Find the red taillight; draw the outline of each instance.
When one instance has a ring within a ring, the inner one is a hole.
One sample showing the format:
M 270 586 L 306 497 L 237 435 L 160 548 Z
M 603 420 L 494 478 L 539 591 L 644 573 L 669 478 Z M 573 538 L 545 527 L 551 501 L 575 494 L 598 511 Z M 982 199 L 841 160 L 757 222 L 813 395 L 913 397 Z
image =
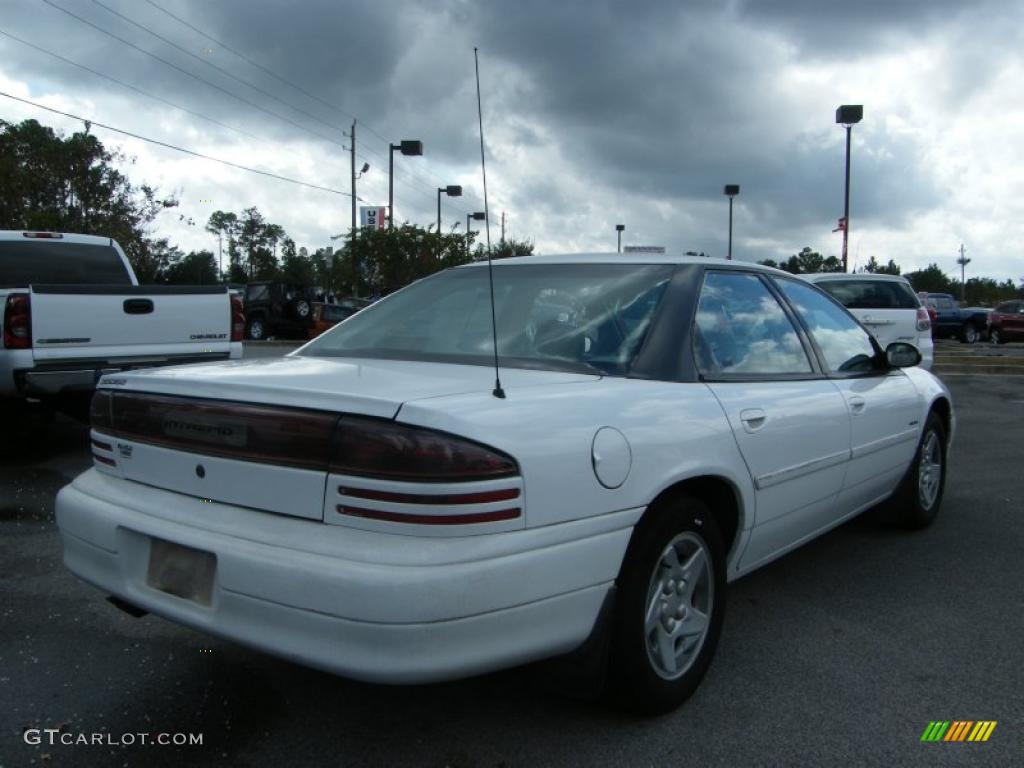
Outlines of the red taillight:
M 45 232 L 33 231 L 35 232 L 23 232 L 23 237 L 37 239 L 63 239 L 63 233 Z
M 338 488 L 339 494 L 350 497 L 407 504 L 459 505 L 488 503 L 511 500 L 519 497 L 520 493 L 519 488 L 512 488 L 466 493 L 450 494 L 429 494 L 397 492 L 356 488 L 342 486 Z
M 929 311 L 924 308 L 918 308 L 917 313 L 917 331 L 922 332 L 929 331 L 931 327 L 931 319 Z
M 464 525 L 504 521 L 517 519 L 521 513 L 520 507 L 488 512 L 482 512 L 462 514 L 429 515 L 425 514 L 412 514 L 360 508 L 346 505 L 338 505 L 337 510 L 340 514 L 390 522 L 424 525 Z
M 519 467 L 512 458 L 495 450 L 468 440 L 439 432 L 397 424 L 389 421 L 357 417 L 343 417 L 338 425 L 330 469 L 333 473 L 417 482 L 449 482 L 474 481 L 516 476 Z
M 108 433 L 112 432 L 111 404 L 111 392 L 100 389 L 97 389 L 93 395 L 90 406 L 90 423 L 92 428 L 98 431 Z
M 3 333 L 3 343 L 5 349 L 28 349 L 32 347 L 31 330 L 30 295 L 26 293 L 12 293 L 7 296 L 4 312 Z
M 240 296 L 236 294 L 230 294 L 231 320 L 231 342 L 241 342 L 244 337 L 245 319 L 242 300 Z

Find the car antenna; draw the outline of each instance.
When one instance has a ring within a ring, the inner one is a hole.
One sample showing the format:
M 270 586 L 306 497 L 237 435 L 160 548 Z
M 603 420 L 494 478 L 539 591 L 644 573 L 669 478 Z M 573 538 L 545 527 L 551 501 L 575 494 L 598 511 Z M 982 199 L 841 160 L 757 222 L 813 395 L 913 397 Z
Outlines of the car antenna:
M 483 180 L 485 224 L 487 241 L 487 255 L 492 323 L 492 333 L 494 353 L 495 379 L 495 386 L 492 392 L 493 396 L 500 399 L 505 399 L 506 395 L 500 383 L 500 374 L 496 322 L 496 315 L 494 294 L 493 271 L 489 225 L 489 212 L 487 192 L 486 172 L 483 129 L 482 124 L 482 109 L 478 57 L 478 49 L 474 46 L 474 56 L 478 105 L 478 115 L 480 138 L 481 161 Z

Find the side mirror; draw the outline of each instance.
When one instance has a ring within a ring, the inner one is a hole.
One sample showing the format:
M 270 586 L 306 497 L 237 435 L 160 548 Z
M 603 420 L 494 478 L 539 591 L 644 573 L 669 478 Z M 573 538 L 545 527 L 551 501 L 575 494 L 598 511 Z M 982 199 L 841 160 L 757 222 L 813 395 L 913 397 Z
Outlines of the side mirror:
M 910 344 L 902 342 L 894 342 L 886 347 L 885 353 L 887 361 L 890 367 L 895 368 L 903 368 L 916 366 L 920 364 L 922 360 L 922 356 L 917 348 Z

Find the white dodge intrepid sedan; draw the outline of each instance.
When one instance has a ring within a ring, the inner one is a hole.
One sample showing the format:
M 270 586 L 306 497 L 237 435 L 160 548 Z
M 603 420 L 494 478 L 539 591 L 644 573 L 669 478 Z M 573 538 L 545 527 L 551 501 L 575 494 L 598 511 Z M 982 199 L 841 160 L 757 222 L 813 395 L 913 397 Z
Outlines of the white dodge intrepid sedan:
M 898 524 L 922 528 L 934 519 L 941 503 L 954 418 L 949 393 L 905 343 L 883 350 L 843 306 L 815 286 L 777 271 L 741 262 L 656 256 L 576 255 L 506 259 L 493 266 L 493 306 L 486 264 L 466 265 L 422 280 L 364 310 L 284 358 L 231 361 L 119 373 L 103 378 L 92 405 L 91 443 L 96 465 L 59 492 L 57 510 L 67 568 L 120 603 L 311 666 L 367 681 L 414 683 L 466 676 L 598 647 L 610 687 L 637 709 L 664 712 L 690 695 L 708 669 L 722 627 L 728 583 L 881 502 Z

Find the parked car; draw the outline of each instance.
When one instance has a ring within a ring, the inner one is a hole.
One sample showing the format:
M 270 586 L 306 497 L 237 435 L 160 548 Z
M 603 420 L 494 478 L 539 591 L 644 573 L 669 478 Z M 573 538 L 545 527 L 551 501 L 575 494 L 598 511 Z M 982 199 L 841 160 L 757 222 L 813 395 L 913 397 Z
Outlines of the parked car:
M 964 343 L 972 344 L 984 338 L 988 327 L 988 316 L 991 310 L 983 307 L 975 307 L 961 308 L 951 294 L 920 292 L 919 296 L 926 306 L 933 308 L 936 312 L 936 319 L 933 325 L 933 334 L 935 338 L 957 337 Z
M 30 401 L 60 407 L 91 394 L 100 376 L 106 373 L 185 362 L 200 362 L 241 357 L 243 321 L 241 298 L 223 286 L 140 286 L 119 244 L 110 238 L 69 233 L 21 231 L 0 231 L 0 304 L 2 340 L 0 347 L 0 408 L 18 412 Z
M 930 370 L 933 360 L 933 345 L 930 316 L 906 278 L 892 275 L 874 274 L 819 273 L 802 275 L 804 279 L 814 283 L 838 300 L 874 335 L 883 348 L 894 342 L 900 341 L 915 345 L 922 357 L 921 366 Z
M 458 678 L 568 653 L 590 653 L 626 704 L 651 713 L 671 709 L 692 693 L 709 667 L 722 627 L 728 583 L 883 501 L 893 520 L 912 529 L 932 524 L 941 504 L 955 419 L 947 387 L 920 366 L 916 348 L 897 341 L 884 350 L 843 306 L 811 283 L 759 265 L 714 259 L 610 254 L 508 258 L 493 265 L 493 295 L 486 266 L 476 263 L 439 272 L 381 300 L 285 357 L 147 371 L 103 379 L 93 403 L 92 444 L 95 465 L 60 491 L 55 507 L 68 569 L 125 605 L 315 667 L 371 682 L 414 683 Z
M 245 298 L 245 311 L 247 319 L 246 337 L 252 340 L 263 340 L 271 337 L 286 336 L 305 339 L 314 322 L 312 311 L 315 294 L 311 288 L 280 282 L 253 282 L 246 285 Z
M 322 302 L 314 302 L 312 306 L 313 312 L 313 324 L 308 331 L 308 337 L 312 339 L 369 305 L 373 301 L 352 297 L 347 297 L 332 303 Z
M 989 317 L 988 333 L 990 341 L 994 344 L 999 344 L 1009 341 L 1024 339 L 1024 301 L 1016 300 L 1001 303 L 994 308 Z

